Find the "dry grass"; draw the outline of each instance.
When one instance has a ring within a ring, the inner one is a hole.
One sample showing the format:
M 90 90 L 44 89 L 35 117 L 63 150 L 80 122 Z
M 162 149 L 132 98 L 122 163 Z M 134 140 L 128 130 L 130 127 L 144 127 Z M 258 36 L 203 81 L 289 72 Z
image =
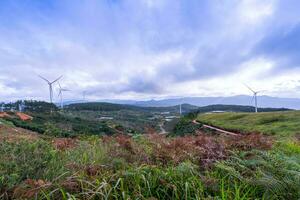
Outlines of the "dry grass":
M 271 148 L 273 141 L 271 137 L 267 137 L 259 134 L 242 135 L 233 137 L 211 136 L 203 134 L 199 134 L 195 136 L 187 136 L 183 137 L 169 138 L 163 135 L 155 134 L 151 134 L 145 136 L 140 139 L 134 139 L 128 136 L 123 135 L 119 135 L 112 137 L 104 137 L 103 139 L 104 143 L 109 144 L 109 155 L 110 155 L 116 158 L 121 158 L 130 163 L 134 163 L 154 165 L 177 165 L 182 162 L 187 161 L 191 161 L 202 168 L 208 168 L 213 165 L 213 163 L 219 160 L 223 160 L 227 158 L 232 150 L 247 150 L 256 149 L 265 150 Z
M 11 127 L 4 125 L 0 125 L 0 141 L 4 141 L 15 142 L 26 140 L 30 141 L 39 139 L 40 137 L 40 135 L 36 133 L 25 129 L 13 127 Z
M 75 147 L 77 142 L 76 139 L 68 138 L 54 138 L 52 141 L 53 146 L 57 149 L 59 150 L 63 150 L 70 149 Z

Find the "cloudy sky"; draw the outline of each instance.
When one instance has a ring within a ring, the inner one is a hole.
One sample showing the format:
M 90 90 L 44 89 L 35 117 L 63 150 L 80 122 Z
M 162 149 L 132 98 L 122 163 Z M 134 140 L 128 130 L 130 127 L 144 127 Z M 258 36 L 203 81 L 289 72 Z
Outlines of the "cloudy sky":
M 80 99 L 84 90 L 89 99 L 107 99 L 111 98 L 132 99 L 143 99 L 188 96 L 227 96 L 250 93 L 242 83 L 247 83 L 255 89 L 264 90 L 266 95 L 285 97 L 300 97 L 300 0 L 130 0 L 91 0 L 87 1 L 77 0 L 0 0 L 0 100 L 27 99 L 48 99 L 48 86 L 37 75 L 53 80 L 62 74 L 61 85 L 73 91 L 65 93 L 67 99 Z

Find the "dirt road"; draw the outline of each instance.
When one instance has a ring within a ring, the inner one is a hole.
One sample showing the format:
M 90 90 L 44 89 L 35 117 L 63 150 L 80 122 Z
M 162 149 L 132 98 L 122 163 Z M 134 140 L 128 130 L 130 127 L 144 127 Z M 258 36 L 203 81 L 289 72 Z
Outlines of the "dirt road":
M 209 129 L 222 133 L 227 135 L 234 136 L 238 136 L 239 134 L 232 132 L 228 131 L 212 126 L 204 124 L 203 123 L 203 127 Z M 195 120 L 193 120 L 193 123 L 196 124 L 201 124 Z
M 164 126 L 164 122 L 161 122 L 159 125 L 161 132 L 160 130 L 159 134 L 167 134 L 168 132 L 164 129 L 163 124 Z

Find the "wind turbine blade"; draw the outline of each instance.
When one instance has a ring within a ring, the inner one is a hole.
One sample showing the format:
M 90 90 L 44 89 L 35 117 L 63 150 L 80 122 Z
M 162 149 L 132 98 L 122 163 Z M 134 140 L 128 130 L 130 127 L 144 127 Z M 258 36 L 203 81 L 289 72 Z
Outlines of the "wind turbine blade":
M 38 76 L 42 79 L 46 81 L 46 82 L 50 84 L 50 81 L 43 77 L 39 75 Z
M 256 92 L 246 84 L 244 82 L 244 84 L 248 89 L 254 93 Z
M 71 91 L 71 90 L 63 88 L 62 87 L 62 91 Z
M 251 100 L 251 106 L 253 102 L 253 101 L 255 97 L 255 96 L 254 94 Z
M 61 96 L 62 92 L 62 90 L 59 90 L 59 92 L 58 96 Z
M 58 82 L 58 83 L 60 91 L 62 90 L 62 88 L 59 81 Z
M 52 84 L 56 82 L 62 78 L 63 76 L 62 74 L 61 76 L 57 78 L 57 79 L 50 83 Z
M 268 90 L 259 90 L 261 91 L 257 91 L 256 93 L 266 92 Z

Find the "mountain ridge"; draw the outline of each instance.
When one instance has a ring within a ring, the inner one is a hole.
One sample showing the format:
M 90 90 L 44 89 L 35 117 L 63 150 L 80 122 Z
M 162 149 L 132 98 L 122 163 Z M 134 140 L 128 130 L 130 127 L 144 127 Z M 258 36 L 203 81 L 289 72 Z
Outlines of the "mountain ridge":
M 217 97 L 191 97 L 173 98 L 169 98 L 158 100 L 130 100 L 110 99 L 96 100 L 92 102 L 105 102 L 119 104 L 133 105 L 137 106 L 146 107 L 166 107 L 175 106 L 181 104 L 188 104 L 200 107 L 205 106 L 217 104 L 228 105 L 234 105 L 253 106 L 252 96 L 244 95 L 235 95 L 237 96 L 221 97 L 223 96 Z M 291 109 L 300 110 L 300 98 L 289 98 L 275 97 L 263 95 L 258 97 L 258 107 L 265 108 L 286 108 Z M 66 105 L 74 103 L 82 103 L 85 101 L 66 101 L 65 103 Z
M 221 97 L 223 96 L 217 97 L 190 97 L 174 98 L 170 98 L 158 100 L 149 100 L 143 101 L 135 100 L 137 101 L 131 100 L 102 100 L 106 102 L 134 105 L 145 107 L 163 107 L 174 106 L 185 103 L 200 107 L 205 106 L 217 104 L 228 105 L 236 105 L 253 106 L 252 96 L 244 95 L 235 95 L 237 96 Z M 296 98 L 289 98 L 275 97 L 263 95 L 258 97 L 258 107 L 266 108 L 270 107 L 275 108 L 286 108 L 300 110 L 300 99 Z

